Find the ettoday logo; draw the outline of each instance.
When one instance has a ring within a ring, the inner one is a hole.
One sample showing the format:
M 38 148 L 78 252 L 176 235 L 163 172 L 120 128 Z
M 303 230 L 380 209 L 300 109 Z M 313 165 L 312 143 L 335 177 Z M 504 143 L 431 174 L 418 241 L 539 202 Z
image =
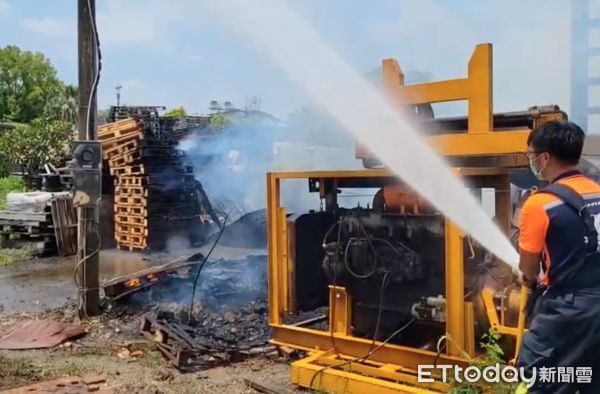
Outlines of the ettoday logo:
M 453 365 L 418 365 L 418 382 L 423 383 L 430 383 L 435 381 L 433 376 L 440 376 L 442 382 L 447 383 L 451 380 L 461 383 L 475 383 L 483 381 L 490 383 L 516 383 L 514 384 L 524 383 L 529 389 L 533 386 L 537 379 L 537 370 L 534 368 L 530 376 L 526 375 L 524 368 L 518 368 L 510 366 L 502 366 L 498 364 L 483 368 L 472 366 L 465 368 Z
M 464 368 L 453 365 L 418 365 L 418 382 L 423 383 L 430 383 L 435 381 L 433 376 L 438 377 L 442 382 L 447 383 L 452 380 L 459 383 L 477 383 L 483 381 L 490 383 L 504 383 L 525 385 L 527 388 L 531 388 L 538 380 L 540 384 L 559 383 L 567 383 L 588 384 L 592 382 L 592 367 L 547 367 L 533 368 L 530 374 L 526 374 L 524 368 L 518 368 L 511 366 L 506 366 L 497 364 L 483 368 L 475 366 Z

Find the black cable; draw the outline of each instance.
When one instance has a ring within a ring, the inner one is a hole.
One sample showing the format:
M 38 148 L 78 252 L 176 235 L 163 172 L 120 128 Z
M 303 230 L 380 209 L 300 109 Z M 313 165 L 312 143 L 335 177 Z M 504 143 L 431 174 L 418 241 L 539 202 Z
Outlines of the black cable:
M 367 279 L 376 273 L 378 265 L 378 261 L 376 252 L 374 247 L 369 236 L 359 218 L 357 217 L 356 219 L 361 230 L 365 238 L 350 237 L 346 246 L 344 250 L 343 258 L 343 262 L 346 269 L 351 275 L 358 279 Z M 359 274 L 354 271 L 350 266 L 348 259 L 348 252 L 350 247 L 352 243 L 360 240 L 365 240 L 370 248 L 374 258 L 374 265 L 372 271 L 366 274 Z
M 309 386 L 309 389 L 312 390 L 314 381 L 318 375 L 329 369 L 342 367 L 349 364 L 356 362 L 361 362 L 366 360 L 384 346 L 395 337 L 411 325 L 411 324 L 417 319 L 413 317 L 410 321 L 400 328 L 393 333 L 375 348 L 371 350 L 363 356 L 349 360 L 338 365 L 333 365 L 327 366 L 323 368 L 316 372 L 311 379 Z
M 376 341 L 379 335 L 379 332 L 382 314 L 383 309 L 384 297 L 384 292 L 387 286 L 387 282 L 390 272 L 386 271 L 383 277 L 380 287 L 380 296 L 379 300 L 378 313 L 375 328 L 372 337 L 372 341 L 369 352 L 374 349 Z M 351 373 L 351 368 L 350 371 Z
M 386 271 L 383 277 L 382 282 L 380 288 L 380 296 L 378 310 L 378 314 L 375 328 L 373 336 L 372 347 L 374 346 L 376 341 L 379 334 L 379 331 L 382 313 L 384 300 L 384 291 L 387 286 L 387 282 L 389 274 L 389 271 Z
M 325 248 L 326 244 L 327 237 L 329 236 L 331 232 L 335 227 L 337 225 L 341 225 L 341 223 L 342 219 L 340 217 L 340 219 L 333 223 L 329 228 L 325 234 L 322 244 L 323 248 Z M 339 241 L 339 237 L 338 235 L 338 239 Z
M 97 58 L 96 67 L 93 84 L 91 89 L 87 108 L 86 131 L 86 136 L 88 140 L 92 140 L 91 119 L 91 109 L 94 97 L 95 97 L 100 78 L 100 74 L 102 69 L 102 56 L 98 31 L 94 13 L 92 12 L 91 1 L 87 0 L 88 10 L 90 20 L 90 24 L 92 28 L 93 36 L 93 47 L 96 53 Z
M 224 219 L 223 224 L 218 234 L 209 251 L 200 264 L 198 268 L 194 282 L 190 303 L 188 315 L 188 323 L 191 322 L 195 295 L 199 278 L 203 267 L 212 253 L 219 241 L 226 227 L 227 222 L 229 215 L 231 211 L 225 215 Z
M 436 355 L 434 358 L 434 360 L 433 365 L 436 366 L 442 351 L 446 348 L 446 343 L 445 339 L 444 342 L 443 346 L 439 346 L 439 342 L 437 347 L 437 351 Z
M 360 274 L 356 273 L 352 268 L 351 270 L 348 260 L 348 253 L 349 249 L 353 242 L 357 242 L 363 239 L 357 238 L 350 238 L 346 246 L 344 251 L 343 258 L 344 265 L 347 271 L 353 276 L 358 279 L 367 279 L 374 275 L 377 271 L 378 264 L 378 260 L 377 255 L 374 250 L 372 250 L 373 254 L 374 261 L 374 265 L 372 271 L 366 274 Z

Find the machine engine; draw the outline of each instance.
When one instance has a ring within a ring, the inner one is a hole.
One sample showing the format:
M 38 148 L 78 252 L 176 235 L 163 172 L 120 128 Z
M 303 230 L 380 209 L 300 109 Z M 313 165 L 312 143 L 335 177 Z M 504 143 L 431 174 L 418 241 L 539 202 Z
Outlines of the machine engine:
M 391 342 L 420 347 L 432 347 L 445 330 L 445 218 L 415 199 L 408 198 L 409 193 L 398 188 L 391 191 L 382 189 L 377 194 L 372 208 L 335 209 L 331 212 L 314 212 L 288 217 L 288 231 L 293 245 L 290 249 L 296 280 L 296 308 L 302 310 L 327 305 L 328 285 L 344 287 L 351 296 L 353 335 L 371 339 L 386 338 L 398 328 L 412 321 L 409 329 Z M 496 263 L 492 256 L 466 237 L 464 244 L 465 268 L 465 295 L 467 299 L 476 299 L 486 280 L 495 275 Z M 308 255 L 307 250 L 318 251 L 319 255 Z M 315 266 L 315 261 L 321 261 L 321 270 Z M 481 330 L 488 329 L 482 325 Z

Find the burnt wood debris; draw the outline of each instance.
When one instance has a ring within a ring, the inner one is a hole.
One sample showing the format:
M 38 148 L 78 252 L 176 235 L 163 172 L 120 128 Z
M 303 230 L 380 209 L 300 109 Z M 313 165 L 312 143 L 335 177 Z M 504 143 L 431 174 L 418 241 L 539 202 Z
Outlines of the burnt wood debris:
M 239 361 L 252 356 L 273 352 L 274 348 L 268 345 L 270 334 L 267 317 L 266 290 L 267 292 L 266 256 L 258 255 L 236 260 L 227 260 L 221 259 L 208 262 L 202 272 L 195 304 L 190 321 L 188 313 L 189 299 L 198 262 L 188 270 L 187 275 L 171 276 L 159 281 L 153 286 L 132 294 L 122 300 L 131 304 L 153 305 L 153 310 L 142 318 L 140 329 L 142 334 L 156 345 L 167 358 L 178 368 L 183 371 L 198 370 L 229 362 Z

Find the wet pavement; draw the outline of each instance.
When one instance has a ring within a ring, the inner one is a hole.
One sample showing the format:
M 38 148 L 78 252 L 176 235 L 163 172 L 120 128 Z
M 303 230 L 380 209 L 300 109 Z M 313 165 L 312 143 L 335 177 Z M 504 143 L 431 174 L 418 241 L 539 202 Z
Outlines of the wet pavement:
M 40 312 L 48 308 L 55 308 L 76 299 L 77 291 L 74 281 L 75 257 L 71 256 L 65 258 L 53 257 L 18 263 L 5 267 L 0 267 L 0 313 L 7 314 Z M 200 252 L 207 253 L 209 246 L 198 249 L 183 249 L 176 252 L 146 254 L 115 250 L 105 250 L 100 253 L 100 281 L 129 274 L 156 265 L 177 261 L 183 261 L 193 254 Z M 264 250 L 217 247 L 211 256 L 211 260 L 221 258 L 241 258 L 251 254 L 265 254 Z

